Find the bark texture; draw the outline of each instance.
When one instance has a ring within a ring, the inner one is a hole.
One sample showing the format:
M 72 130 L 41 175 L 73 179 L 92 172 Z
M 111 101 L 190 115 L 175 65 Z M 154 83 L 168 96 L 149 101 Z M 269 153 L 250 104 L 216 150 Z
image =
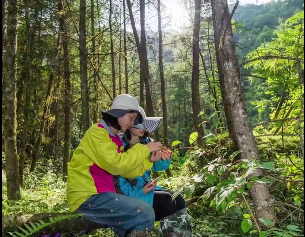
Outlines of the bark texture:
M 227 112 L 229 117 L 234 119 L 232 122 L 232 129 L 236 135 L 236 141 L 238 148 L 241 152 L 242 159 L 250 160 L 253 159 L 259 159 L 258 148 L 253 133 L 246 108 L 245 99 L 242 85 L 233 36 L 231 22 L 231 18 L 228 7 L 227 0 L 216 0 L 212 2 L 214 30 L 217 32 L 216 47 L 218 55 L 218 70 L 221 71 L 223 77 L 220 83 L 225 93 L 222 93 L 223 100 L 227 105 L 229 109 Z M 276 215 L 275 210 L 272 204 L 272 199 L 267 185 L 262 183 L 255 183 L 250 190 L 251 198 L 253 202 L 253 206 L 257 217 L 269 219 L 270 220 L 276 222 Z M 263 173 L 261 169 L 256 169 L 251 176 L 261 176 Z

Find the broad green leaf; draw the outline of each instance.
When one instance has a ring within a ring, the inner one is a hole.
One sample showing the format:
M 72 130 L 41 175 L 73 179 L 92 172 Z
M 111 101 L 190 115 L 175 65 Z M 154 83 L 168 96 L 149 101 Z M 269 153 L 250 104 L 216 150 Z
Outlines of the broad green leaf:
M 216 145 L 216 142 L 212 139 L 207 139 L 206 142 L 207 145 Z
M 266 235 L 267 237 L 266 232 L 260 232 L 259 235 L 259 237 L 266 237 Z
M 274 222 L 268 219 L 262 218 L 258 218 L 258 220 L 266 226 L 269 227 L 274 226 Z
M 215 198 L 216 204 L 218 207 L 234 190 L 234 188 L 233 187 L 229 187 L 224 189 L 218 194 L 217 194 Z
M 295 196 L 294 199 L 294 204 L 299 207 L 301 207 L 301 200 L 299 196 Z
M 231 194 L 227 196 L 227 199 L 229 202 L 234 200 L 237 196 L 238 192 L 237 194 L 237 190 L 234 189 Z
M 282 231 L 278 231 L 275 230 L 271 232 L 274 233 L 278 235 L 279 236 L 284 236 L 284 233 Z
M 294 231 L 301 231 L 298 226 L 294 225 L 287 225 L 287 229 Z
M 275 169 L 275 162 L 266 162 L 262 163 L 258 166 L 261 168 L 270 170 L 274 171 Z
M 225 213 L 226 211 L 227 206 L 227 202 L 225 201 L 223 201 L 221 205 L 222 209 L 222 212 Z
M 263 178 L 257 180 L 257 182 L 262 183 L 266 183 L 268 184 L 273 183 L 265 177 L 261 177 Z
M 244 218 L 247 219 L 251 218 L 251 214 L 243 214 Z
M 177 141 L 173 141 L 171 145 L 171 147 L 173 147 L 181 143 L 180 141 L 176 140 Z
M 216 182 L 216 177 L 214 175 L 210 174 L 207 179 L 207 182 L 210 184 L 214 184 L 215 180 Z
M 247 184 L 247 188 L 250 189 L 252 187 L 253 183 L 252 182 L 248 182 Z
M 198 133 L 196 132 L 194 132 L 190 134 L 189 139 L 189 143 L 192 144 L 196 141 L 198 137 Z
M 244 219 L 241 223 L 241 228 L 244 233 L 247 233 L 252 227 L 252 221 L 249 219 Z
M 213 186 L 211 187 L 206 190 L 205 191 L 202 196 L 202 198 L 207 199 L 208 199 L 215 189 L 216 187 L 217 186 Z
M 238 189 L 238 193 L 244 193 L 245 192 L 245 188 L 244 187 L 241 187 Z

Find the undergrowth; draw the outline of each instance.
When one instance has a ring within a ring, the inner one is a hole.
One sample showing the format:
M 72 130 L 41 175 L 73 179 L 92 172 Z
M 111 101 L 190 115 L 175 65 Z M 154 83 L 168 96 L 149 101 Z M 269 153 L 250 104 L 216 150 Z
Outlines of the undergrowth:
M 303 236 L 304 231 L 304 218 L 303 204 L 304 200 L 303 187 L 303 161 L 298 153 L 299 143 L 297 139 L 288 139 L 282 140 L 274 138 L 260 138 L 258 140 L 261 162 L 250 162 L 238 160 L 238 153 L 234 149 L 231 142 L 224 136 L 219 137 L 210 137 L 211 144 L 204 150 L 195 148 L 188 150 L 183 158 L 185 162 L 182 165 L 181 158 L 176 150 L 173 156 L 171 167 L 173 177 L 167 178 L 165 172 L 160 173 L 161 179 L 157 184 L 182 195 L 186 199 L 198 198 L 197 202 L 192 203 L 188 208 L 194 232 L 203 236 L 215 236 L 219 237 L 238 236 L 281 236 L 285 237 L 296 236 Z M 58 171 L 50 165 L 51 161 L 38 163 L 36 171 L 32 173 L 25 169 L 25 182 L 21 192 L 22 200 L 16 201 L 8 201 L 6 197 L 6 183 L 4 174 L 2 172 L 2 218 L 8 218 L 12 215 L 42 213 L 59 213 L 68 211 L 65 193 L 66 185 Z M 269 227 L 259 233 L 254 223 L 255 216 L 252 216 L 253 208 L 248 190 L 254 182 L 258 181 L 268 184 L 271 194 L 276 202 L 276 212 L 279 220 L 277 226 L 267 220 L 261 219 L 257 220 Z M 258 180 L 247 179 L 247 174 L 257 167 L 264 168 L 265 175 Z M 110 230 L 102 229 L 83 236 L 115 236 Z

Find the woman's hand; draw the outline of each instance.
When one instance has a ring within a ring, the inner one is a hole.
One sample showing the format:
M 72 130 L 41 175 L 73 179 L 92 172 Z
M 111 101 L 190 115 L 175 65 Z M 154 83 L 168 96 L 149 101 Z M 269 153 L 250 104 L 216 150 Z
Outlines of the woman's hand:
M 151 191 L 153 190 L 156 185 L 156 182 L 152 183 L 150 182 L 146 184 L 143 188 L 144 195 L 145 194 L 146 194 Z
M 162 146 L 161 142 L 150 142 L 146 144 L 146 145 L 150 151 L 151 152 L 157 151 L 161 151 L 162 147 Z

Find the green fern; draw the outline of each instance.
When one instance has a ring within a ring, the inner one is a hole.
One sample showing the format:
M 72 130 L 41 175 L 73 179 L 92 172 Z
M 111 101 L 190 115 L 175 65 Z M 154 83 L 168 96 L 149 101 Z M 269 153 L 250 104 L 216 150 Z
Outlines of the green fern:
M 18 227 L 18 229 L 22 231 L 18 231 L 12 232 L 14 233 L 9 232 L 10 235 L 14 237 L 29 237 L 33 235 L 35 233 L 39 231 L 48 226 L 50 226 L 56 223 L 64 220 L 71 219 L 77 217 L 82 216 L 82 214 L 74 214 L 72 215 L 66 215 L 54 217 L 49 217 L 49 221 L 47 222 L 40 220 L 39 221 L 34 223 L 30 222 L 28 224 L 24 224 L 24 227 L 26 228 Z

